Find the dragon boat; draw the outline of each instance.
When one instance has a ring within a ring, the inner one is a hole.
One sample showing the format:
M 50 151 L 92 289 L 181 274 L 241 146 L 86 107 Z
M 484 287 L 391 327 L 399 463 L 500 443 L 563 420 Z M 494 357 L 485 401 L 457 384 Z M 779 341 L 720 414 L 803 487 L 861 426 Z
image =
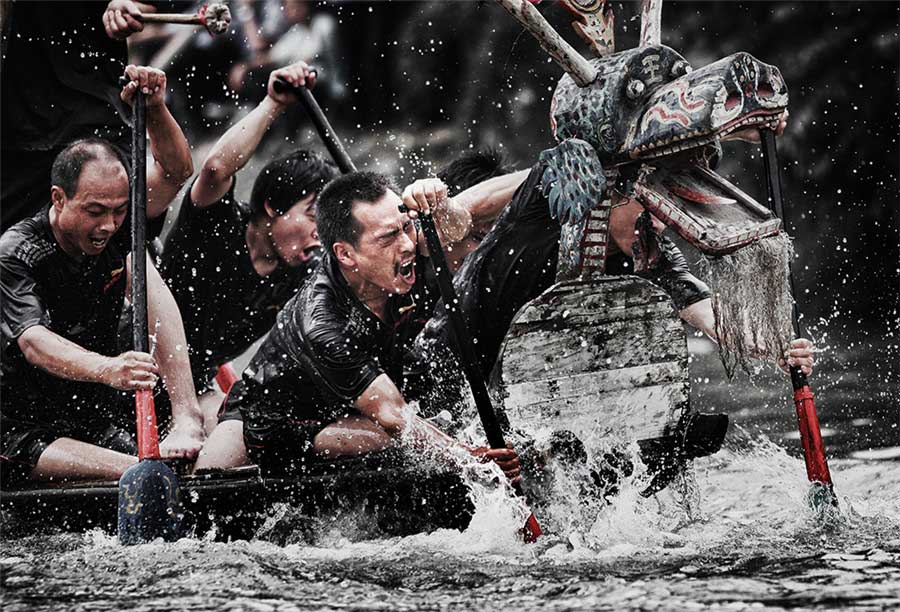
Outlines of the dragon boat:
M 637 276 L 612 276 L 605 273 L 610 211 L 614 192 L 629 195 L 703 254 L 712 268 L 747 256 L 757 262 L 756 278 L 731 279 L 731 283 L 769 286 L 743 303 L 731 303 L 727 286 L 712 287 L 717 327 L 756 325 L 763 343 L 775 354 L 791 337 L 785 318 L 752 316 L 790 310 L 790 295 L 784 271 L 791 247 L 778 219 L 768 208 L 715 172 L 713 160 L 719 154 L 718 141 L 739 130 L 775 130 L 787 107 L 787 87 L 778 69 L 741 52 L 696 69 L 675 50 L 660 44 L 660 0 L 643 0 L 640 46 L 614 52 L 611 7 L 603 0 L 559 0 L 575 17 L 574 28 L 598 56 L 589 61 L 572 48 L 527 0 L 497 0 L 565 71 L 552 98 L 551 120 L 558 145 L 540 155 L 546 168 L 541 187 L 562 223 L 557 282 L 519 310 L 511 324 L 491 378 L 492 395 L 500 400 L 510 423 L 519 428 L 565 430 L 588 443 L 587 454 L 608 452 L 602 440 L 637 441 L 642 459 L 657 476 L 646 492 L 657 491 L 694 457 L 718 449 L 728 421 L 700 422 L 690 406 L 687 336 L 669 295 L 658 286 Z M 461 477 L 449 471 L 422 473 L 405 466 L 390 453 L 311 465 L 302 475 L 263 479 L 255 466 L 181 478 L 184 514 L 198 533 L 217 525 L 221 536 L 246 538 L 258 532 L 276 503 L 288 504 L 298 513 L 310 516 L 361 507 L 388 533 L 407 533 L 437 527 L 465 527 L 473 511 Z M 68 529 L 115 525 L 118 489 L 114 482 L 28 488 L 2 492 L 2 508 L 23 519 Z

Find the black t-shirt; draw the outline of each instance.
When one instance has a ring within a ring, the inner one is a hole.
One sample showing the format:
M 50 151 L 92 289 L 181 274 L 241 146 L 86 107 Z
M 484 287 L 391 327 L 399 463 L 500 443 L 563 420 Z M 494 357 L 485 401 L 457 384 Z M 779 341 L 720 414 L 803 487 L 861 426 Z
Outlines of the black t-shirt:
M 19 348 L 17 340 L 29 327 L 40 325 L 88 350 L 105 355 L 116 355 L 118 322 L 124 301 L 126 284 L 126 257 L 130 250 L 130 229 L 127 220 L 100 254 L 79 261 L 66 254 L 53 236 L 47 207 L 34 216 L 16 224 L 0 237 L 0 285 L 2 292 L 0 331 L 2 338 L 2 362 L 0 370 L 4 415 L 24 420 L 67 425 L 108 424 L 109 398 L 115 396 L 115 391 L 101 384 L 70 381 L 58 378 L 29 364 Z
M 47 150 L 67 144 L 74 139 L 95 135 L 117 140 L 118 134 L 128 130 L 115 110 L 120 90 L 116 82 L 127 64 L 127 44 L 123 41 L 109 39 L 104 30 L 102 15 L 106 8 L 106 2 L 14 2 L 11 8 L 10 21 L 4 33 L 4 53 L 0 91 L 2 114 L 3 149 Z
M 424 268 L 428 263 L 425 257 L 419 255 L 415 260 L 416 283 L 408 294 L 389 296 L 386 308 L 386 320 L 382 321 L 357 298 L 348 285 L 333 257 L 326 255 L 320 265 L 301 290 L 283 309 L 270 333 L 244 372 L 241 388 L 229 397 L 228 410 L 239 409 L 245 421 L 245 435 L 250 443 L 264 443 L 268 430 L 281 425 L 285 420 L 298 421 L 314 420 L 328 422 L 346 411 L 371 383 L 382 373 L 386 373 L 400 389 L 403 385 L 403 367 L 417 335 L 433 312 L 436 296 L 435 290 L 427 285 Z
M 235 180 L 229 192 L 218 201 L 207 207 L 199 208 L 192 203 L 189 189 L 184 198 L 177 220 L 167 238 L 160 263 L 160 273 L 170 288 L 181 312 L 190 351 L 192 370 L 198 384 L 209 380 L 218 366 L 238 356 L 272 327 L 279 311 L 296 292 L 318 263 L 315 258 L 301 266 L 291 267 L 281 263 L 269 276 L 261 277 L 254 268 L 246 242 L 246 232 L 251 217 L 249 208 L 235 199 Z

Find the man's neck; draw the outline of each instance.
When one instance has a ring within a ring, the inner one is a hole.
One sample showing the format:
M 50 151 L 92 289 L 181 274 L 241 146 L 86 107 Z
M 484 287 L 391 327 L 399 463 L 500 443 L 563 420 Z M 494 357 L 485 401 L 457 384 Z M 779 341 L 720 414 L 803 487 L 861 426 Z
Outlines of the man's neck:
M 276 270 L 279 264 L 279 257 L 272 244 L 268 224 L 264 221 L 250 221 L 245 234 L 245 240 L 253 268 L 259 276 L 266 277 Z
M 49 211 L 49 218 L 52 234 L 62 250 L 68 255 L 79 262 L 85 259 L 85 255 L 77 245 L 73 245 L 67 238 L 58 225 L 58 214 L 55 206 L 51 205 Z
M 365 305 L 381 320 L 385 320 L 386 311 L 388 296 L 382 288 L 369 282 L 364 279 L 355 271 L 342 265 L 338 264 L 340 271 L 348 285 L 350 289 L 359 300 Z

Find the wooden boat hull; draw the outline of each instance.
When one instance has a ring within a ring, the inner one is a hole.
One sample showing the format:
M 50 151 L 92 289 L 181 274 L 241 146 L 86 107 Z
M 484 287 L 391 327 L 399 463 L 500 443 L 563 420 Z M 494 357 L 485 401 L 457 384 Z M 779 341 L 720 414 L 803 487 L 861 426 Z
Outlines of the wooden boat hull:
M 310 527 L 316 518 L 360 511 L 373 535 L 403 535 L 441 528 L 464 528 L 470 519 L 472 511 L 467 488 L 458 475 L 445 471 L 426 472 L 405 466 L 392 453 L 325 463 L 313 467 L 300 477 L 262 477 L 255 466 L 181 477 L 181 502 L 188 531 L 200 536 L 212 530 L 219 539 L 247 539 L 266 536 L 278 540 L 293 536 L 281 532 L 272 522 L 280 506 L 290 507 L 292 532 Z M 117 482 L 87 482 L 63 486 L 43 486 L 0 493 L 0 504 L 5 516 L 4 524 L 8 535 L 55 529 L 79 531 L 97 527 L 113 531 L 116 523 L 118 488 Z

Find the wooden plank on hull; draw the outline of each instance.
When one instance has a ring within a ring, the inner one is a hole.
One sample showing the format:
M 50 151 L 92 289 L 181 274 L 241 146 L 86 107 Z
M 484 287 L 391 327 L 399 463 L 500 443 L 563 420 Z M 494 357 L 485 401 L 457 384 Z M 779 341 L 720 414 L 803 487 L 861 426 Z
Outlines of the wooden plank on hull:
M 508 339 L 505 349 L 515 355 L 515 359 L 503 359 L 504 374 L 514 381 L 542 379 L 572 375 L 581 372 L 594 372 L 634 367 L 639 365 L 674 361 L 682 358 L 684 349 L 679 341 L 685 336 L 682 327 L 653 325 L 653 321 L 616 321 L 590 328 L 536 330 L 528 334 Z
M 686 374 L 686 365 L 682 360 L 611 370 L 604 372 L 584 372 L 575 375 L 528 380 L 506 386 L 506 404 L 508 408 L 526 405 L 551 404 L 619 390 L 633 390 L 644 387 L 672 384 L 683 381 Z
M 513 321 L 495 370 L 493 379 L 512 422 L 572 430 L 578 435 L 598 436 L 613 435 L 620 439 L 640 439 L 658 436 L 677 422 L 688 404 L 689 388 L 686 335 L 668 296 L 662 289 L 636 276 L 605 276 L 558 283 L 521 309 Z
M 685 382 L 600 392 L 585 393 L 582 397 L 507 407 L 507 411 L 511 422 L 531 428 L 565 429 L 573 432 L 590 446 L 608 437 L 618 442 L 654 438 L 667 434 L 678 421 L 689 392 Z

